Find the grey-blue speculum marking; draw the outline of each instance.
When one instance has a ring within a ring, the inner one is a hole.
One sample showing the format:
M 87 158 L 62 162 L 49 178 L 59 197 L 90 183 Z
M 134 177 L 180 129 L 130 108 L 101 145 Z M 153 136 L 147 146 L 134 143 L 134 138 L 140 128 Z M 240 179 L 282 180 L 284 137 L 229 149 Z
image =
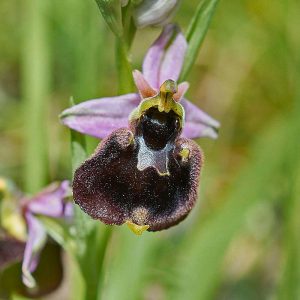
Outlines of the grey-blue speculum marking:
M 132 113 L 129 120 L 129 128 L 123 128 L 116 130 L 100 143 L 94 154 L 76 170 L 73 183 L 73 191 L 75 202 L 94 219 L 98 219 L 106 224 L 119 225 L 126 223 L 137 233 L 144 230 L 156 231 L 168 228 L 178 223 L 186 217 L 196 202 L 200 171 L 203 159 L 203 155 L 198 145 L 192 140 L 180 137 L 184 123 L 184 109 L 173 97 L 177 90 L 176 82 L 168 80 L 161 85 L 158 95 L 143 100 L 140 104 Z

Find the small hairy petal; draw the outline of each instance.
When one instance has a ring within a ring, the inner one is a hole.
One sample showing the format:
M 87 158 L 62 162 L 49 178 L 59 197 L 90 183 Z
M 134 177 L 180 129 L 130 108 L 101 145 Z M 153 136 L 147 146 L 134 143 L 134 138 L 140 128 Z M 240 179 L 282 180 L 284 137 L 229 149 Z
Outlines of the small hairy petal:
M 102 139 L 118 128 L 128 126 L 128 119 L 129 115 L 134 108 L 137 107 L 141 100 L 140 94 L 132 93 L 115 97 L 102 98 L 91 100 L 81 103 L 63 111 L 60 117 L 63 124 L 74 130 Z
M 27 242 L 25 248 L 23 261 L 22 266 L 22 279 L 24 284 L 29 287 L 34 287 L 36 283 L 32 276 L 32 272 L 36 269 L 39 258 L 40 253 L 44 246 L 46 242 L 46 232 L 43 226 L 39 220 L 30 213 L 28 211 L 25 216 L 27 222 L 28 228 L 28 237 Z
M 159 82 L 160 85 L 167 80 L 170 79 L 177 81 L 181 72 L 187 47 L 188 45 L 186 40 L 182 33 L 179 31 L 177 35 L 172 43 L 167 50 L 163 59 L 160 67 Z
M 155 96 L 157 93 L 149 84 L 146 80 L 141 72 L 137 70 L 134 70 L 133 72 L 133 76 L 135 83 L 136 87 L 137 87 L 142 98 L 147 98 Z
M 214 139 L 218 137 L 217 130 L 220 126 L 220 123 L 211 117 L 200 109 L 195 105 L 186 99 L 182 99 L 181 103 L 185 110 L 186 116 L 185 125 L 183 129 L 183 136 L 188 138 L 192 138 L 209 137 Z
M 45 216 L 56 217 L 58 218 L 72 215 L 72 213 L 69 206 L 67 209 L 67 203 L 65 203 L 65 199 L 70 193 L 70 182 L 66 180 L 60 183 L 54 183 L 30 200 L 27 204 L 27 208 L 31 213 L 45 215 Z
M 178 85 L 178 89 L 177 93 L 174 94 L 173 99 L 178 102 L 180 101 L 187 91 L 189 87 L 189 83 L 187 82 L 183 82 Z
M 174 31 L 177 27 L 172 24 L 165 26 L 161 34 L 158 38 L 152 45 L 149 49 L 145 56 L 143 63 L 143 74 L 145 78 L 152 87 L 153 88 L 158 90 L 160 86 L 159 83 L 159 77 L 161 61 L 163 57 L 165 52 L 165 48 L 169 42 L 173 35 Z
M 135 20 L 137 27 L 143 27 L 151 25 L 162 25 L 166 24 L 173 13 L 176 9 L 177 4 L 179 0 L 144 0 L 137 8 L 135 12 Z

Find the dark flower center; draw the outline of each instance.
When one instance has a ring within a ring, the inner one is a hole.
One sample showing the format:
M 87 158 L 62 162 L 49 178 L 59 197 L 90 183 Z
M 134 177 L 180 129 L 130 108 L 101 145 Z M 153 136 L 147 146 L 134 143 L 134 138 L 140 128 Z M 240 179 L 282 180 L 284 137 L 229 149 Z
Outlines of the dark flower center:
M 137 133 L 143 137 L 145 142 L 148 147 L 154 150 L 158 150 L 164 148 L 168 142 L 174 141 L 180 130 L 180 125 L 179 118 L 175 112 L 171 111 L 167 113 L 165 112 L 160 112 L 156 107 L 152 107 L 147 110 L 145 114 L 143 114 L 139 122 Z

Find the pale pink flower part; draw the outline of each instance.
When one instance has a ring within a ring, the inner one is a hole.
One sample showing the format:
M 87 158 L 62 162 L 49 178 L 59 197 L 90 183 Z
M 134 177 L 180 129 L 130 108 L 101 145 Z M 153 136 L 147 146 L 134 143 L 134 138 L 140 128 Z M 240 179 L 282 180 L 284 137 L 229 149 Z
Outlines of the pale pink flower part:
M 130 114 L 144 98 L 152 97 L 158 94 L 160 85 L 165 81 L 169 79 L 176 81 L 178 80 L 181 72 L 187 47 L 187 43 L 182 33 L 176 25 L 169 24 L 165 26 L 161 34 L 149 49 L 145 56 L 143 64 L 143 73 L 136 70 L 132 74 L 139 93 L 132 93 L 115 97 L 108 97 L 90 100 L 74 106 L 63 111 L 60 117 L 63 124 L 76 131 L 102 139 L 116 129 L 124 127 L 128 127 L 128 119 Z M 214 139 L 218 137 L 217 130 L 221 124 L 189 101 L 184 96 L 189 86 L 188 82 L 183 82 L 178 85 L 178 90 L 174 97 L 174 101 L 180 101 L 185 110 L 185 123 L 182 133 L 183 137 L 190 138 L 210 137 Z
M 31 288 L 35 286 L 35 281 L 32 275 L 38 264 L 40 254 L 47 240 L 47 234 L 42 222 L 38 219 L 38 215 L 46 216 L 54 218 L 63 218 L 70 219 L 73 215 L 73 203 L 64 200 L 70 196 L 71 190 L 69 181 L 66 180 L 60 183 L 56 183 L 52 184 L 34 197 L 23 199 L 22 204 L 26 221 L 28 234 L 24 252 L 22 267 L 22 278 L 25 285 Z

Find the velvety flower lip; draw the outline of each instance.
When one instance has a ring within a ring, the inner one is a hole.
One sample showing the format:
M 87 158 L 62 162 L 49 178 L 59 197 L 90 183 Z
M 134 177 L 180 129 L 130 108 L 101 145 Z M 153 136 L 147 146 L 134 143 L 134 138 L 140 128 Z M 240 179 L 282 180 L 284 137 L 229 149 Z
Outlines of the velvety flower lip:
M 152 45 L 145 56 L 143 64 L 143 74 L 135 70 L 133 74 L 139 93 L 134 93 L 113 97 L 107 97 L 87 101 L 69 108 L 63 111 L 60 117 L 63 124 L 84 134 L 87 134 L 102 139 L 116 129 L 127 126 L 129 115 L 144 98 L 151 97 L 158 93 L 160 87 L 163 82 L 169 79 L 177 81 L 181 71 L 187 46 L 187 42 L 177 26 L 170 24 L 165 27 L 159 37 Z M 178 85 L 178 95 L 174 95 L 175 101 L 180 101 L 186 112 L 185 117 L 185 126 L 183 129 L 182 135 L 187 138 L 209 137 L 214 139 L 218 137 L 217 130 L 221 124 L 217 121 L 201 110 L 195 105 L 188 100 L 184 98 L 184 94 L 187 90 L 189 86 L 187 82 L 183 82 Z
M 181 137 L 185 112 L 183 106 L 173 98 L 179 92 L 176 82 L 172 80 L 166 80 L 161 86 L 157 95 L 144 99 L 132 112 L 129 119 L 129 128 L 121 128 L 114 131 L 102 141 L 92 157 L 87 160 L 75 171 L 73 183 L 73 193 L 74 201 L 88 214 L 92 217 L 110 225 L 120 225 L 125 223 L 137 234 L 141 234 L 144 230 L 155 231 L 166 229 L 177 224 L 185 218 L 193 207 L 197 198 L 197 190 L 203 158 L 202 152 L 198 145 L 191 140 Z

